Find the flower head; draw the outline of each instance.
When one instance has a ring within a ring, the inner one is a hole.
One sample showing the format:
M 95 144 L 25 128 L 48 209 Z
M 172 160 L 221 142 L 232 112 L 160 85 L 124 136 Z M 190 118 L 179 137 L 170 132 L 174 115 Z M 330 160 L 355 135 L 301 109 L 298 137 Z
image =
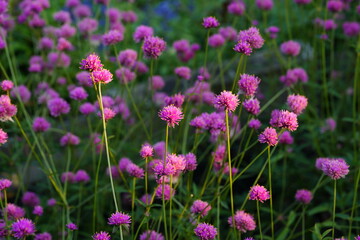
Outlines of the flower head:
M 152 157 L 154 154 L 154 150 L 152 146 L 148 144 L 143 144 L 145 145 L 142 145 L 140 152 L 140 156 L 143 158 L 145 158 Z
M 92 72 L 93 79 L 94 83 L 101 83 L 105 84 L 110 83 L 113 79 L 113 75 L 109 70 L 102 68 L 103 69 L 99 69 Z
M 36 234 L 34 240 L 52 240 L 52 237 L 50 233 L 44 232 L 45 233 Z
M 261 124 L 261 122 L 257 119 L 251 119 L 248 124 L 249 128 L 251 128 L 256 130 L 260 128 Z
M 11 119 L 17 112 L 17 107 L 11 103 L 10 97 L 7 95 L 1 95 L 0 98 L 0 121 L 6 121 L 11 120 Z
M 317 167 L 321 169 L 326 175 L 335 180 L 342 178 L 344 178 L 349 172 L 349 166 L 344 159 L 340 158 L 319 158 L 323 161 L 318 161 L 319 159 L 317 161 Z
M 164 236 L 162 234 L 152 230 L 148 230 L 144 232 L 140 235 L 140 240 L 164 240 Z
M 234 218 L 236 229 L 242 232 L 252 231 L 255 230 L 256 226 L 256 224 L 253 216 L 243 211 L 238 210 L 235 214 Z M 232 228 L 233 226 L 233 218 L 231 217 L 228 218 L 228 223 L 229 223 Z
M 81 182 L 85 183 L 90 181 L 90 177 L 86 171 L 85 170 L 81 170 L 81 169 L 77 171 L 74 177 L 74 180 L 77 182 L 81 183 Z
M 254 185 L 256 186 L 251 187 L 249 195 L 249 199 L 252 200 L 256 200 L 262 202 L 262 203 L 267 200 L 270 199 L 270 194 L 268 190 L 263 186 L 258 185 Z
M 249 46 L 252 48 L 258 49 L 262 47 L 264 43 L 264 40 L 260 34 L 259 29 L 255 27 L 250 27 L 249 29 L 240 31 L 239 33 L 238 40 L 241 42 L 246 42 L 251 45 Z
M 91 72 L 99 70 L 103 67 L 103 64 L 102 64 L 99 56 L 94 53 L 92 54 L 90 54 L 84 59 L 80 62 L 81 67 L 79 68 L 82 69 L 87 70 Z
M 202 22 L 203 27 L 207 29 L 211 28 L 215 28 L 219 26 L 220 24 L 216 18 L 214 17 L 210 17 L 212 16 L 204 18 L 203 19 L 203 24 Z
M 288 110 L 273 110 L 271 114 L 270 125 L 274 127 L 283 128 L 287 129 L 290 131 L 294 131 L 297 129 L 298 125 L 297 116 L 295 113 L 287 111 Z
M 80 142 L 80 138 L 77 136 L 69 132 L 70 133 L 66 133 L 60 140 L 60 144 L 61 146 L 72 145 L 78 145 Z
M 292 94 L 293 95 L 289 95 L 287 99 L 287 103 L 291 111 L 298 115 L 302 113 L 305 108 L 306 108 L 308 103 L 308 99 L 305 96 Z
M 40 200 L 38 196 L 33 192 L 27 191 L 29 192 L 25 192 L 22 198 L 22 203 L 25 205 L 29 206 L 34 207 L 40 204 Z
M 256 0 L 256 4 L 259 9 L 265 10 L 268 11 L 266 10 L 271 10 L 273 7 L 273 1 L 271 0 Z
M 142 48 L 143 51 L 145 56 L 149 58 L 158 58 L 166 48 L 166 42 L 162 39 L 158 37 L 153 36 L 149 36 L 145 38 Z
M 230 92 L 225 90 L 215 97 L 217 98 L 216 99 L 214 105 L 217 109 L 225 108 L 225 110 L 233 112 L 239 104 L 239 100 L 237 96 Z
M 280 48 L 281 52 L 285 54 L 286 55 L 295 56 L 299 55 L 299 54 L 301 50 L 301 46 L 298 42 L 290 40 L 290 41 L 285 42 L 281 44 Z
M 259 114 L 260 110 L 260 104 L 259 100 L 255 98 L 250 98 L 252 99 L 248 99 L 243 102 L 243 107 L 244 105 L 245 110 L 251 114 L 255 115 Z
M 3 80 L 0 84 L 0 88 L 4 91 L 10 91 L 14 86 L 13 82 L 9 80 Z
M 275 129 L 270 127 L 268 127 L 259 135 L 258 139 L 260 143 L 266 143 L 270 146 L 274 146 L 276 145 L 278 141 L 278 137 L 277 133 Z
M 194 230 L 195 235 L 201 239 L 202 240 L 210 240 L 215 239 L 215 238 L 217 234 L 217 229 L 212 225 L 205 223 L 199 223 L 195 229 Z
M 124 39 L 123 33 L 117 30 L 110 30 L 108 33 L 104 34 L 102 38 L 104 45 L 113 45 L 120 42 Z
M 244 96 L 254 96 L 258 88 L 258 86 L 261 80 L 257 77 L 253 75 L 243 74 L 240 76 L 240 80 L 238 81 L 239 89 L 242 90 L 240 91 L 246 95 Z
M 48 130 L 51 126 L 51 125 L 45 118 L 41 117 L 36 117 L 33 122 L 33 125 L 32 126 L 35 132 L 44 132 Z
M 92 237 L 93 240 L 110 240 L 111 238 L 108 232 L 100 231 L 102 232 L 95 233 Z
M 121 226 L 122 225 L 128 226 L 131 222 L 131 218 L 130 215 L 120 212 L 115 212 L 117 213 L 112 213 L 111 217 L 108 218 L 108 224 L 111 225 Z
M 44 215 L 43 214 L 43 210 L 42 206 L 38 205 L 39 206 L 35 206 L 32 213 L 35 215 L 40 216 Z
M 155 191 L 156 197 L 160 199 L 162 199 L 164 192 L 164 200 L 170 200 L 171 197 L 175 195 L 175 189 L 171 188 L 170 185 L 166 184 L 165 184 L 163 188 L 163 184 L 159 184 Z
M 71 222 L 67 224 L 66 225 L 66 226 L 69 230 L 73 231 L 78 229 L 78 226 L 75 224 Z
M 61 98 L 52 98 L 54 99 L 50 99 L 47 103 L 47 106 L 50 112 L 50 115 L 54 117 L 57 117 L 63 114 L 65 114 L 69 113 L 70 109 L 70 106 L 68 102 Z
M 313 197 L 312 193 L 311 192 L 311 191 L 304 189 L 300 189 L 299 191 L 298 189 L 295 195 L 296 202 L 297 201 L 304 204 L 309 204 L 311 201 Z
M 142 25 L 141 25 L 137 27 L 133 35 L 133 38 L 135 42 L 139 42 L 143 40 L 147 37 L 149 37 L 153 35 L 153 28 L 148 26 Z
M 190 211 L 194 214 L 198 214 L 202 217 L 206 216 L 211 209 L 211 205 L 209 203 L 199 200 L 195 200 L 193 203 L 193 204 L 190 209 Z
M 32 235 L 35 233 L 35 225 L 30 219 L 22 218 L 20 219 L 19 219 L 15 222 L 12 223 L 11 228 L 11 232 L 14 237 L 18 239 L 21 239 L 27 236 Z
M 12 185 L 12 181 L 11 181 L 7 179 L 0 179 L 0 191 L 1 191 L 8 188 Z
M 162 110 L 159 111 L 158 116 L 163 120 L 167 122 L 168 126 L 172 127 L 176 127 L 174 126 L 179 124 L 179 123 L 183 118 L 183 114 L 180 108 L 173 106 L 175 105 L 165 106 Z

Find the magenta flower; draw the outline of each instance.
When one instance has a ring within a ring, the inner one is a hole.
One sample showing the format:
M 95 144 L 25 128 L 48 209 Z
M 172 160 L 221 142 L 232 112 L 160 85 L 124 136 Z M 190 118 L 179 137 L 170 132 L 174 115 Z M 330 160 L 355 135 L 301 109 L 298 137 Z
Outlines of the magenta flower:
M 25 192 L 22 198 L 22 203 L 25 205 L 29 206 L 34 207 L 40 204 L 40 200 L 38 196 L 33 192 L 27 191 L 29 192 Z
M 195 235 L 201 239 L 202 240 L 210 240 L 215 239 L 215 238 L 217 234 L 217 229 L 212 225 L 205 223 L 199 223 L 195 229 L 194 230 Z
M 135 42 L 139 42 L 143 40 L 147 37 L 149 37 L 153 35 L 153 28 L 148 26 L 142 25 L 141 25 L 137 27 L 133 35 L 133 38 Z
M 134 80 L 136 78 L 136 74 L 130 70 L 131 69 L 124 67 L 120 67 L 122 68 L 117 69 L 115 73 L 117 78 L 119 79 L 121 83 L 125 84 L 130 82 Z
M 103 66 L 103 64 L 102 64 L 99 56 L 94 53 L 92 54 L 90 54 L 84 59 L 80 62 L 80 69 L 87 70 L 91 72 L 101 70 Z
M 299 191 L 298 189 L 295 195 L 296 202 L 297 201 L 304 204 L 309 204 L 311 201 L 313 197 L 312 193 L 311 192 L 311 191 L 304 189 L 300 189 Z
M 246 95 L 244 96 L 254 96 L 258 88 L 258 86 L 261 80 L 257 77 L 253 75 L 243 74 L 240 76 L 240 80 L 238 81 L 239 89 L 242 90 L 240 91 Z
M 77 136 L 69 132 L 70 133 L 66 133 L 60 140 L 60 144 L 61 146 L 72 145 L 78 145 L 80 142 L 80 138 Z
M 4 144 L 6 143 L 8 138 L 8 134 L 4 131 L 2 131 L 4 130 L 0 128 L 0 145 Z
M 106 84 L 112 81 L 113 80 L 113 76 L 109 70 L 105 69 L 101 68 L 103 69 L 99 69 L 92 72 L 92 79 L 94 83 L 101 83 Z
M 92 236 L 93 240 L 110 240 L 111 238 L 108 232 L 101 231 L 101 232 L 96 233 Z
M 345 6 L 343 2 L 340 0 L 329 0 L 327 3 L 327 7 L 330 12 L 334 12 L 334 13 L 342 11 Z
M 124 39 L 123 33 L 117 30 L 110 30 L 110 31 L 102 36 L 102 38 L 104 45 L 112 45 L 116 44 L 120 42 Z
M 47 103 L 47 106 L 50 112 L 50 115 L 54 116 L 52 117 L 57 117 L 63 114 L 65 114 L 69 113 L 70 109 L 70 106 L 64 99 L 60 98 L 52 98 L 54 99 L 50 99 Z
M 270 199 L 270 194 L 268 190 L 263 186 L 258 185 L 254 185 L 256 186 L 251 187 L 249 195 L 249 199 L 252 200 L 256 200 L 261 202 L 262 203 L 267 200 Z
M 0 191 L 4 190 L 8 188 L 12 185 L 12 181 L 11 181 L 7 179 L 0 179 Z
M 335 180 L 342 178 L 344 178 L 349 172 L 349 166 L 344 159 L 340 158 L 326 158 L 320 163 L 317 162 L 317 164 L 324 173 L 325 174 L 331 178 Z
M 288 110 L 279 110 L 275 109 L 277 110 L 273 110 L 271 114 L 270 125 L 273 127 L 283 128 L 287 129 L 291 131 L 295 131 L 297 128 L 298 127 L 297 116 L 295 113 L 287 111 Z
M 145 57 L 152 58 L 158 58 L 166 48 L 166 42 L 162 39 L 158 37 L 150 36 L 149 36 L 145 38 L 142 48 Z
M 290 40 L 290 41 L 285 42 L 281 44 L 280 48 L 281 52 L 285 54 L 286 55 L 295 56 L 299 55 L 299 54 L 301 50 L 301 46 L 298 42 Z
M 164 191 L 164 200 L 170 200 L 171 197 L 175 195 L 175 189 L 171 188 L 170 185 L 166 184 L 165 184 L 163 188 L 163 184 L 159 184 L 155 191 L 155 194 L 158 199 L 162 199 L 163 193 Z M 171 196 L 170 194 L 171 191 Z
M 250 56 L 252 52 L 252 49 L 250 43 L 249 43 L 245 41 L 240 41 L 242 40 L 238 41 L 236 45 L 234 46 L 233 50 L 237 52 L 245 54 L 245 55 Z
M 266 143 L 270 146 L 274 146 L 276 145 L 278 141 L 278 137 L 277 133 L 275 129 L 270 127 L 268 127 L 259 135 L 258 139 L 260 143 Z
M 292 94 L 293 95 L 289 95 L 287 99 L 287 103 L 291 111 L 298 115 L 302 113 L 305 108 L 306 108 L 308 103 L 308 99 L 305 96 Z
M 191 78 L 191 70 L 190 68 L 185 66 L 183 66 L 175 68 L 174 73 L 175 71 L 175 74 L 181 78 L 188 80 Z
M 139 239 L 142 240 L 163 240 L 165 239 L 163 235 L 162 234 L 152 230 L 148 230 L 146 231 L 141 234 Z
M 115 117 L 116 113 L 110 108 L 105 108 L 103 109 L 104 113 L 104 117 L 105 121 L 107 121 Z M 99 110 L 98 115 L 101 119 L 102 117 L 102 112 L 100 111 Z
M 66 226 L 69 230 L 73 231 L 78 230 L 78 226 L 75 224 L 71 222 L 67 224 L 66 225 Z
M 160 118 L 161 119 L 167 122 L 167 125 L 174 128 L 176 124 L 177 126 L 179 123 L 183 118 L 183 114 L 180 108 L 171 105 L 163 108 L 163 109 L 159 111 L 158 115 Z
M 278 27 L 274 26 L 271 26 L 267 28 L 266 31 L 272 39 L 277 38 L 277 34 L 281 31 L 280 30 Z
M 305 5 L 311 3 L 312 0 L 294 0 L 295 3 L 301 5 Z
M 248 127 L 256 130 L 260 128 L 261 126 L 261 122 L 257 119 L 251 119 L 248 124 Z
M 344 22 L 342 26 L 343 28 L 344 34 L 349 37 L 355 37 L 359 35 L 360 31 L 360 23 L 358 22 Z
M 111 217 L 108 218 L 108 224 L 111 225 L 121 226 L 122 225 L 128 226 L 131 222 L 131 218 L 130 215 L 120 212 L 115 212 L 117 213 L 112 213 Z
M 44 232 L 45 233 L 36 234 L 34 240 L 52 240 L 52 237 L 50 233 Z
M 235 41 L 235 40 L 237 37 L 237 32 L 233 27 L 227 26 L 229 27 L 223 27 L 219 29 L 219 34 L 222 35 L 223 38 L 229 41 Z
M 133 163 L 129 163 L 126 168 L 126 170 L 129 174 L 131 176 L 137 178 L 143 178 L 144 176 L 144 170 L 135 164 Z
M 197 167 L 197 162 L 195 154 L 191 153 L 189 153 L 184 156 L 186 164 L 185 169 L 187 171 L 194 171 Z
M 294 140 L 289 131 L 284 131 L 279 137 L 279 143 L 284 144 L 293 144 Z
M 243 14 L 245 11 L 245 4 L 241 1 L 232 1 L 227 7 L 227 11 L 232 14 L 239 16 L 243 15 Z
M 154 150 L 152 146 L 148 144 L 143 144 L 145 145 L 142 145 L 140 152 L 140 156 L 143 158 L 153 157 L 154 153 Z
M 251 48 L 253 48 L 258 49 L 262 47 L 264 43 L 264 40 L 261 35 L 258 28 L 254 27 L 250 27 L 249 29 L 245 30 L 243 30 L 239 32 L 238 41 L 245 42 L 249 43 Z
M 9 121 L 17 112 L 17 108 L 15 105 L 11 104 L 11 100 L 10 100 L 9 96 L 5 95 L 1 95 L 0 98 L 0 121 Z
M 74 178 L 75 181 L 79 183 L 85 183 L 90 181 L 90 177 L 86 171 L 84 170 L 78 170 L 75 175 Z
M 209 37 L 208 42 L 209 46 L 214 47 L 212 48 L 217 48 L 223 46 L 225 42 L 225 38 L 220 34 L 214 34 Z
M 248 99 L 243 102 L 243 107 L 244 105 L 245 110 L 251 114 L 256 115 L 258 115 L 260 111 L 260 104 L 259 100 L 255 98 L 250 98 L 252 99 Z
M 0 84 L 0 88 L 4 91 L 10 91 L 14 86 L 13 82 L 9 80 L 3 80 Z
M 135 50 L 131 49 L 128 49 L 124 50 L 119 53 L 118 60 L 122 66 L 128 67 L 129 68 L 133 67 L 137 59 L 137 52 Z
M 11 228 L 11 233 L 15 238 L 20 239 L 27 237 L 25 236 L 33 235 L 35 232 L 35 225 L 30 219 L 22 218 L 20 219 L 19 219 L 15 222 L 12 223 Z
M 237 96 L 230 92 L 225 90 L 215 97 L 217 98 L 216 99 L 214 104 L 215 108 L 221 109 L 224 108 L 225 110 L 233 112 L 239 104 L 239 100 Z
M 40 216 L 44 215 L 43 214 L 43 208 L 39 205 L 37 206 L 35 206 L 32 213 L 35 215 Z
M 252 231 L 255 230 L 256 226 L 256 224 L 253 216 L 243 211 L 238 210 L 235 214 L 234 218 L 235 222 L 236 229 L 242 232 Z M 229 224 L 232 228 L 233 226 L 233 218 L 229 216 L 228 221 Z
M 25 210 L 22 208 L 14 204 L 10 203 L 8 203 L 6 208 L 5 209 L 6 213 L 9 218 L 9 219 L 16 220 L 24 217 L 25 215 Z
M 273 7 L 273 1 L 271 0 L 256 0 L 256 4 L 259 9 L 265 10 L 267 11 L 272 9 Z
M 33 122 L 33 125 L 32 126 L 35 132 L 46 132 L 51 126 L 51 125 L 45 118 L 41 117 L 36 117 Z
M 191 213 L 195 214 L 199 214 L 202 217 L 206 216 L 211 209 L 211 205 L 209 203 L 199 200 L 195 200 L 193 203 L 193 204 L 190 209 Z
M 185 98 L 185 96 L 181 94 L 178 93 L 173 96 L 168 96 L 164 98 L 164 101 L 166 106 L 173 105 L 176 107 L 180 108 L 184 102 Z
M 220 24 L 216 18 L 214 17 L 210 17 L 212 16 L 204 18 L 203 17 L 203 21 L 202 26 L 207 29 L 211 28 L 215 28 L 219 26 Z
M 94 112 L 95 110 L 95 106 L 92 104 L 88 102 L 86 103 L 85 103 L 81 105 L 80 104 L 79 111 L 84 115 L 88 115 Z

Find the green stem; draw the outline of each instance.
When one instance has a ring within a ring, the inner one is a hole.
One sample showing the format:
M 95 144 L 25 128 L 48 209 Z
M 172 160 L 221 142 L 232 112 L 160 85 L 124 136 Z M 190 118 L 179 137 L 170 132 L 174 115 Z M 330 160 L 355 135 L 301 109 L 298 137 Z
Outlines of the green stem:
M 135 200 L 136 194 L 135 196 L 136 186 L 136 179 L 134 176 L 133 180 L 132 197 L 131 207 L 132 211 L 132 222 L 131 226 L 132 234 L 132 239 L 134 239 L 134 224 L 135 226 L 134 215 L 135 211 L 134 210 L 135 204 Z
M 336 185 L 337 181 L 335 178 L 334 183 L 334 191 L 333 206 L 332 221 L 332 239 L 334 239 L 335 231 L 335 220 L 336 204 Z
M 259 201 L 256 201 L 257 205 L 257 209 L 258 221 L 259 226 L 260 238 L 261 240 L 263 239 L 262 230 L 261 224 L 260 213 Z
M 268 146 L 268 163 L 269 179 L 269 183 L 270 201 L 270 207 L 271 225 L 271 230 L 272 238 L 270 239 L 274 239 L 274 228 L 273 211 L 273 199 L 272 188 L 271 167 L 271 159 L 270 146 Z
M 302 209 L 302 240 L 305 240 L 305 207 L 303 204 Z
M 244 56 L 245 55 L 241 54 L 238 64 L 235 76 L 234 77 L 232 89 L 232 91 L 234 91 L 236 84 L 237 81 L 239 77 L 240 69 L 242 63 L 244 58 Z

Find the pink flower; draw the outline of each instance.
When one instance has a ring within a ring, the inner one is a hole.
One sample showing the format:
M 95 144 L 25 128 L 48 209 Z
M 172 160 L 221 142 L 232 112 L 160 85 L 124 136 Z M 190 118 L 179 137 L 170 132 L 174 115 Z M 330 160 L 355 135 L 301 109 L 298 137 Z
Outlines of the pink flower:
M 99 56 L 94 53 L 87 56 L 87 57 L 80 62 L 81 67 L 79 68 L 82 69 L 87 70 L 91 72 L 101 70 L 103 66 L 103 64 L 102 64 Z
M 252 200 L 256 200 L 262 202 L 262 203 L 267 200 L 270 199 L 270 194 L 268 190 L 263 186 L 258 185 L 254 185 L 256 186 L 251 187 L 249 195 L 249 199 Z
M 217 234 L 217 229 L 212 225 L 205 223 L 199 223 L 195 229 L 194 230 L 195 235 L 201 239 L 202 240 L 211 240 L 215 239 L 215 238 Z
M 140 156 L 143 158 L 145 158 L 152 157 L 154 154 L 154 150 L 152 146 L 148 144 L 144 144 L 141 148 L 140 152 Z
M 256 224 L 253 216 L 243 211 L 238 210 L 235 214 L 234 218 L 236 229 L 242 232 L 252 231 L 255 230 L 256 226 Z M 231 217 L 228 218 L 228 223 L 229 223 L 232 228 L 233 226 L 233 218 Z
M 190 209 L 190 211 L 194 214 L 198 214 L 202 217 L 206 216 L 211 209 L 211 205 L 209 203 L 199 200 L 195 200 L 193 203 L 193 204 Z
M 99 69 L 92 72 L 93 79 L 94 83 L 101 83 L 106 84 L 112 81 L 113 80 L 113 76 L 109 70 L 105 69 L 101 68 L 103 69 Z
M 298 189 L 295 195 L 295 197 L 296 201 L 297 201 L 304 204 L 309 204 L 311 201 L 313 197 L 311 191 L 304 189 L 300 189 L 299 191 Z
M 283 128 L 287 129 L 291 131 L 295 131 L 297 129 L 298 125 L 297 116 L 295 113 L 287 111 L 288 110 L 273 110 L 273 112 L 271 114 L 270 125 L 274 127 Z
M 215 97 L 217 98 L 216 99 L 214 104 L 215 108 L 222 109 L 220 108 L 225 108 L 225 110 L 233 112 L 239 104 L 239 100 L 237 96 L 228 91 L 225 91 L 225 90 Z
M 2 131 L 4 130 L 0 128 L 0 145 L 4 144 L 6 143 L 8 138 L 8 134 L 4 131 Z
M 280 48 L 281 52 L 287 55 L 294 56 L 300 55 L 299 54 L 301 50 L 301 46 L 298 42 L 290 40 L 290 41 L 285 42 L 281 44 Z
M 121 212 L 111 213 L 111 217 L 108 218 L 108 224 L 111 225 L 121 226 L 122 225 L 128 226 L 131 222 L 131 218 L 130 215 Z
M 149 37 L 146 37 L 143 44 L 142 49 L 144 53 L 144 56 L 151 58 L 158 58 L 166 48 L 166 42 L 162 39 L 158 37 L 151 36 L 147 36 Z
M 255 98 L 250 98 L 252 99 L 248 99 L 243 102 L 243 107 L 244 105 L 245 110 L 251 114 L 256 115 L 258 115 L 260 111 L 260 104 L 259 100 Z
M 240 76 L 240 80 L 238 81 L 239 89 L 242 90 L 240 91 L 246 95 L 244 96 L 254 96 L 258 88 L 258 86 L 261 80 L 257 77 L 253 75 L 243 74 Z
M 305 96 L 292 94 L 293 95 L 289 95 L 287 99 L 287 103 L 290 108 L 291 111 L 298 115 L 302 113 L 305 108 L 306 108 L 308 103 L 308 99 Z
M 173 127 L 174 129 L 175 125 L 178 125 L 179 123 L 183 118 L 183 114 L 180 108 L 171 105 L 165 107 L 161 110 L 159 111 L 158 116 L 163 120 L 167 122 L 168 126 Z
M 166 184 L 165 184 L 163 189 L 163 184 L 159 184 L 155 191 L 156 193 L 156 197 L 160 199 L 162 199 L 163 195 L 163 191 L 164 193 L 164 199 L 166 200 L 170 200 L 171 197 L 175 195 L 175 189 L 171 188 L 170 185 Z M 171 191 L 171 196 L 170 194 Z
M 276 145 L 278 141 L 278 137 L 277 133 L 275 129 L 270 127 L 268 127 L 259 135 L 258 139 L 260 143 L 266 143 L 270 146 L 274 146 Z
M 202 22 L 203 27 L 207 29 L 210 28 L 215 28 L 219 26 L 220 24 L 216 18 L 214 17 L 205 17 L 207 18 L 203 18 L 203 24 Z

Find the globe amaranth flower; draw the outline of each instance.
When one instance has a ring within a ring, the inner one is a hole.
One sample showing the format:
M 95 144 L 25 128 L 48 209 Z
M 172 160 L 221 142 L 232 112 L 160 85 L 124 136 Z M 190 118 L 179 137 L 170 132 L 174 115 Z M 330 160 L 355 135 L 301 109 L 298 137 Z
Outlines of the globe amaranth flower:
M 154 153 L 154 150 L 152 146 L 148 144 L 143 144 L 145 145 L 142 145 L 140 152 L 140 156 L 143 158 L 153 157 Z
M 280 110 L 274 109 L 271 114 L 270 125 L 273 127 L 284 128 L 290 131 L 294 131 L 297 129 L 298 125 L 297 116 L 295 113 L 287 111 L 288 110 Z
M 235 1 L 237 0 L 233 1 L 227 6 L 227 11 L 231 14 L 233 14 L 239 16 L 243 15 L 245 11 L 245 4 L 241 1 Z
M 43 214 L 43 210 L 42 206 L 38 205 L 39 206 L 35 206 L 32 213 L 35 215 L 40 216 L 44 215 Z
M 110 108 L 104 108 L 103 110 L 104 114 L 104 118 L 106 122 L 107 121 L 115 117 L 116 113 L 117 112 L 115 112 Z M 98 115 L 101 119 L 103 116 L 101 111 L 99 111 L 98 114 Z
M 13 82 L 9 80 L 3 80 L 0 84 L 0 88 L 4 91 L 10 91 L 14 86 Z
M 17 107 L 11 103 L 10 97 L 7 95 L 1 95 L 0 98 L 0 121 L 6 121 L 11 120 L 11 119 L 17 112 Z
M 136 74 L 130 70 L 131 69 L 124 67 L 120 67 L 122 68 L 117 69 L 115 73 L 117 78 L 119 79 L 121 83 L 126 84 L 132 81 L 136 78 Z
M 261 122 L 257 119 L 251 119 L 248 124 L 248 127 L 256 130 L 260 128 L 261 126 Z
M 265 10 L 267 11 L 272 9 L 274 4 L 273 5 L 273 1 L 271 0 L 256 0 L 256 4 L 259 9 Z
M 74 100 L 80 101 L 86 99 L 88 97 L 88 93 L 86 91 L 83 87 L 77 87 L 73 88 L 73 89 L 69 91 L 69 97 Z
M 8 179 L 0 179 L 0 191 L 4 190 L 8 188 L 12 185 L 12 181 L 11 181 Z
M 115 30 L 110 30 L 110 31 L 102 36 L 102 40 L 104 45 L 113 45 L 120 42 L 124 39 L 123 33 L 121 31 Z
M 168 96 L 164 98 L 164 101 L 166 106 L 173 105 L 176 107 L 180 108 L 184 102 L 185 98 L 185 96 L 179 93 L 172 96 Z
M 143 40 L 147 37 L 149 37 L 153 35 L 153 28 L 148 26 L 142 25 L 141 25 L 137 27 L 133 35 L 133 38 L 135 42 L 139 42 Z
M 298 115 L 302 113 L 305 108 L 306 108 L 308 103 L 308 99 L 305 96 L 292 94 L 293 95 L 289 95 L 287 99 L 287 103 L 291 111 Z
M 162 234 L 157 232 L 153 230 L 148 230 L 146 231 L 141 234 L 139 239 L 142 240 L 163 240 L 165 239 L 163 235 Z
M 175 68 L 174 72 L 178 77 L 188 80 L 191 78 L 191 70 L 190 68 L 185 66 L 183 66 Z
M 223 27 L 219 29 L 219 34 L 225 39 L 229 41 L 235 41 L 235 40 L 237 36 L 237 32 L 233 27 L 229 26 L 227 27 Z
M 262 202 L 262 203 L 267 200 L 270 199 L 270 194 L 268 190 L 263 186 L 258 185 L 254 185 L 256 186 L 251 187 L 249 194 L 249 198 L 250 200 L 254 200 Z
M 88 115 L 94 112 L 95 110 L 95 106 L 92 104 L 88 102 L 85 103 L 79 106 L 79 111 L 84 115 Z
M 29 192 L 25 192 L 22 198 L 22 203 L 25 205 L 29 206 L 34 207 L 40 204 L 40 200 L 36 193 L 28 191 Z
M 50 112 L 50 115 L 54 117 L 57 117 L 63 114 L 65 114 L 69 113 L 70 109 L 70 106 L 64 99 L 60 98 L 53 98 L 55 99 L 51 99 L 47 102 L 47 106 Z
M 94 83 L 101 83 L 105 84 L 110 83 L 113 79 L 113 75 L 109 70 L 102 68 L 97 70 L 96 70 L 92 72 L 92 79 Z
M 214 17 L 210 17 L 212 16 L 204 18 L 203 17 L 203 21 L 202 26 L 207 29 L 211 28 L 215 28 L 219 26 L 220 24 L 216 18 Z
M 90 177 L 86 171 L 81 169 L 79 170 L 75 173 L 74 180 L 79 183 L 85 183 L 90 181 Z
M 217 48 L 223 46 L 225 42 L 225 38 L 220 34 L 214 34 L 209 37 L 208 42 L 209 46 L 214 47 L 212 48 Z
M 177 126 L 179 123 L 183 118 L 184 117 L 182 112 L 180 108 L 173 106 L 175 105 L 165 106 L 162 110 L 159 111 L 158 115 L 160 118 L 161 119 L 167 122 L 167 125 L 174 128 L 176 124 Z
M 170 185 L 166 184 L 165 183 L 163 188 L 163 184 L 159 184 L 155 191 L 155 194 L 158 199 L 162 199 L 164 192 L 164 200 L 170 200 L 171 197 L 175 195 L 175 189 L 171 188 Z
M 243 102 L 243 107 L 244 105 L 245 110 L 251 114 L 256 115 L 258 115 L 260 111 L 260 104 L 259 100 L 255 98 L 250 98 L 252 99 L 248 99 Z
M 195 154 L 191 153 L 189 153 L 184 156 L 186 164 L 185 169 L 187 171 L 194 171 L 197 167 L 197 162 Z
M 243 74 L 241 76 L 240 74 L 240 79 L 238 82 L 239 90 L 240 88 L 241 92 L 245 94 L 245 96 L 249 97 L 254 96 L 258 88 L 258 86 L 261 80 L 257 77 L 253 75 Z
M 6 213 L 9 219 L 14 220 L 22 218 L 25 216 L 25 210 L 22 208 L 14 204 L 8 202 L 7 207 L 4 208 L 4 210 Z
M 198 237 L 202 240 L 210 240 L 215 239 L 215 238 L 217 235 L 217 230 L 213 225 L 205 223 L 199 223 L 195 229 L 194 230 L 195 235 Z
M 342 11 L 345 6 L 343 2 L 339 0 L 329 0 L 327 3 L 327 8 L 330 12 L 334 12 L 334 13 Z
M 311 201 L 313 197 L 312 193 L 311 192 L 311 191 L 304 189 L 300 189 L 299 191 L 298 189 L 295 195 L 296 202 L 297 201 L 304 204 L 309 204 Z
M 344 178 L 349 172 L 349 166 L 344 159 L 340 158 L 319 158 L 323 160 L 321 162 L 318 158 L 316 164 L 318 168 L 320 168 L 326 175 L 335 180 L 342 178 Z
M 240 31 L 237 44 L 233 47 L 236 52 L 244 53 L 243 54 L 250 56 L 251 53 L 253 48 L 257 49 L 262 47 L 264 43 L 264 40 L 260 34 L 258 29 L 255 27 L 250 27 L 250 28 L 246 30 Z
M 355 37 L 359 35 L 360 31 L 360 23 L 358 22 L 344 22 L 342 26 L 343 28 L 344 34 L 349 37 Z
M 69 230 L 74 231 L 78 229 L 78 226 L 75 224 L 71 222 L 67 224 L 66 225 L 66 226 Z
M 284 131 L 279 137 L 279 143 L 282 144 L 293 144 L 294 140 L 289 131 Z
M 27 236 L 32 235 L 35 233 L 36 229 L 35 230 L 35 225 L 30 219 L 22 218 L 20 219 L 19 219 L 15 222 L 12 223 L 11 228 L 11 233 L 15 238 L 20 239 L 24 238 Z
M 46 132 L 51 126 L 51 125 L 45 118 L 41 117 L 36 117 L 33 122 L 33 125 L 32 126 L 34 131 L 37 132 Z
M 238 210 L 235 214 L 234 218 L 236 229 L 242 232 L 252 231 L 255 230 L 256 226 L 256 224 L 253 216 L 243 211 Z M 233 226 L 233 218 L 229 216 L 228 221 L 229 224 L 232 228 Z
M 270 127 L 268 127 L 259 135 L 258 139 L 260 143 L 266 143 L 270 146 L 275 146 L 278 142 L 278 137 L 277 133 L 275 129 Z
M 111 225 L 121 226 L 122 225 L 128 226 L 131 222 L 131 218 L 130 215 L 120 212 L 115 212 L 117 213 L 112 213 L 110 217 L 108 219 L 108 224 Z
M 50 233 L 44 232 L 45 233 L 36 234 L 34 240 L 52 240 L 52 237 Z
M 95 233 L 92 237 L 93 240 L 110 240 L 111 238 L 108 232 L 100 231 L 102 232 Z
M 190 209 L 191 213 L 195 214 L 199 214 L 202 217 L 206 216 L 211 209 L 211 205 L 208 203 L 204 201 L 199 200 L 195 200 L 192 205 Z
M 87 70 L 91 72 L 96 71 L 102 69 L 103 65 L 101 62 L 100 57 L 94 53 L 92 54 L 90 54 L 84 59 L 80 62 L 80 69 Z
M 282 53 L 286 55 L 295 56 L 299 55 L 299 54 L 301 50 L 301 46 L 298 42 L 290 40 L 290 41 L 285 42 L 281 44 L 280 49 Z
M 215 108 L 221 109 L 222 108 L 226 109 L 225 110 L 233 112 L 239 104 L 239 100 L 237 96 L 230 92 L 225 90 L 215 97 L 217 98 L 216 99 L 214 104 Z
M 135 50 L 131 49 L 128 49 L 121 51 L 118 56 L 118 60 L 122 66 L 124 66 L 130 68 L 134 65 L 137 59 L 137 52 Z
M 144 41 L 142 48 L 145 57 L 152 58 L 158 58 L 166 48 L 166 42 L 162 39 L 158 37 L 153 36 L 149 36 L 145 38 Z
M 6 143 L 8 138 L 8 134 L 4 131 L 2 131 L 4 130 L 0 128 L 0 147 L 1 145 Z
M 61 146 L 72 145 L 78 145 L 80 142 L 80 138 L 77 136 L 69 132 L 70 133 L 66 133 L 63 137 L 62 136 L 60 140 L 60 144 Z
M 312 0 L 294 0 L 295 3 L 300 5 L 304 5 L 308 4 L 312 2 Z
M 144 169 L 140 168 L 140 167 L 133 163 L 129 163 L 126 168 L 126 170 L 129 174 L 131 176 L 137 178 L 143 178 L 144 176 Z

